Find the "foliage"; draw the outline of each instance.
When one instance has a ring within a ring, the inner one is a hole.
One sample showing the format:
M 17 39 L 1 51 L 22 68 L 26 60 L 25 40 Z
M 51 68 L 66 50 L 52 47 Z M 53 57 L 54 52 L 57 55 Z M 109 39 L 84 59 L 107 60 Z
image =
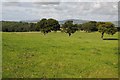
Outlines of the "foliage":
M 79 31 L 83 30 L 82 25 L 83 24 L 77 24 L 78 31 Z
M 120 32 L 120 27 L 116 27 L 118 32 L 119 30 Z
M 51 18 L 47 20 L 47 19 L 44 18 L 40 20 L 37 24 L 37 30 L 39 30 L 43 33 L 45 34 L 49 32 L 54 31 L 60 30 L 60 26 L 58 21 L 54 19 Z
M 97 22 L 98 30 L 102 35 L 101 36 L 102 39 L 104 35 L 104 33 L 112 35 L 116 33 L 117 32 L 117 28 L 115 28 L 115 25 L 110 22 L 99 22 L 98 24 Z
M 73 24 L 73 21 L 66 21 L 62 26 L 64 32 L 69 34 L 70 37 L 71 35 L 71 34 L 75 33 L 78 29 L 77 28 L 77 24 Z
M 51 28 L 49 27 L 48 26 L 47 19 L 42 19 L 42 21 L 41 19 L 39 23 L 40 29 L 40 31 L 45 34 L 49 32 L 51 32 Z
M 83 23 L 82 26 L 82 30 L 87 31 L 85 32 L 90 32 L 97 31 L 98 30 L 96 24 L 98 22 L 94 21 L 88 21 L 90 22 Z
M 5 32 L 22 32 L 35 31 L 36 30 L 35 27 L 36 24 L 34 23 L 20 22 L 6 21 L 2 21 L 2 31 Z
M 54 19 L 51 18 L 47 20 L 48 26 L 49 28 L 50 26 L 52 31 L 56 31 L 60 30 L 60 25 L 58 21 Z

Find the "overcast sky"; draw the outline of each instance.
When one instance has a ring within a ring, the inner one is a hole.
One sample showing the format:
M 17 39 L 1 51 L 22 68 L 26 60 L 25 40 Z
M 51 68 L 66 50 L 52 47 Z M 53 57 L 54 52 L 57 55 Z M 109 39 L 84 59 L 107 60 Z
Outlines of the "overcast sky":
M 69 2 L 66 0 L 66 2 L 60 1 L 53 1 L 49 2 L 45 0 L 44 3 L 42 0 L 38 2 L 37 0 L 31 0 L 31 2 L 23 2 L 26 0 L 21 0 L 17 1 L 13 0 L 11 2 L 7 0 L 4 0 L 2 3 L 2 20 L 11 20 L 15 21 L 28 20 L 37 20 L 43 18 L 54 18 L 58 20 L 73 19 L 91 20 L 102 21 L 116 21 L 118 18 L 118 2 L 106 2 L 102 0 L 101 1 L 101 2 L 96 0 L 96 1 L 93 0 L 93 2 L 89 2 L 86 0 L 86 2 L 83 2 L 79 0 L 79 2 L 75 0 L 74 2 Z

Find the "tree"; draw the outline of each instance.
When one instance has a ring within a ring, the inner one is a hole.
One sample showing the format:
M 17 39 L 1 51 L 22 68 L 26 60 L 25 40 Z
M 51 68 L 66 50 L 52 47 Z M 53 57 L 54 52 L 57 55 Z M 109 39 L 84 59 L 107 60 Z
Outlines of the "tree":
M 55 31 L 60 30 L 60 25 L 58 21 L 54 19 L 51 18 L 47 20 L 48 27 L 52 28 L 51 29 L 51 31 Z
M 116 33 L 117 31 L 117 29 L 116 29 L 114 24 L 110 22 L 99 22 L 97 23 L 98 29 L 98 30 L 101 34 L 101 38 L 105 37 L 104 36 L 104 33 L 112 35 Z
M 47 19 L 43 18 L 44 19 L 40 20 L 39 25 L 40 23 L 40 30 L 44 35 L 49 32 L 51 32 L 51 29 L 48 25 Z
M 116 27 L 118 32 L 120 32 L 120 27 Z
M 91 32 L 90 31 L 89 23 L 87 22 L 82 24 L 82 29 L 87 32 Z
M 60 30 L 60 25 L 58 21 L 54 19 L 51 18 L 47 20 L 47 19 L 44 18 L 42 19 L 38 22 L 37 21 L 36 27 L 37 32 L 38 31 L 42 31 L 40 32 L 44 33 L 44 35 L 49 32 L 54 31 Z
M 69 34 L 70 37 L 71 35 L 71 34 L 75 33 L 78 29 L 77 28 L 77 24 L 73 24 L 73 21 L 66 21 L 62 26 L 64 32 Z
M 31 31 L 30 27 L 30 23 L 25 22 L 21 22 L 20 20 L 20 22 L 8 21 L 2 21 L 2 31 L 5 32 L 26 32 Z
M 36 23 L 38 24 L 35 25 L 35 31 L 40 31 L 40 21 Z
M 36 30 L 36 26 L 35 28 L 36 24 L 35 23 L 31 23 L 29 24 L 30 28 L 29 30 L 31 31 L 35 31 Z
M 82 30 L 83 30 L 82 25 L 83 24 L 77 24 L 77 27 L 79 31 Z
M 96 25 L 98 23 L 95 21 L 90 21 L 82 24 L 82 29 L 87 32 L 99 31 L 98 30 Z
M 91 31 L 91 32 L 96 31 L 98 31 L 97 24 L 97 22 L 95 21 L 89 21 L 90 25 L 91 29 L 90 27 Z

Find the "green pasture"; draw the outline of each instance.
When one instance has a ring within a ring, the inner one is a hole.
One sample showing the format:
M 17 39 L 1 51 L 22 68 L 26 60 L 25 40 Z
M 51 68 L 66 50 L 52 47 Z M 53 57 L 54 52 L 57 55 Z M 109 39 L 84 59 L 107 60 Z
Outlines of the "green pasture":
M 67 34 L 60 32 L 52 32 L 45 35 L 39 32 L 3 32 L 2 35 L 2 63 L 3 61 L 2 68 L 2 74 L 3 78 L 117 78 L 118 76 L 118 40 L 103 40 L 99 37 L 102 35 L 98 32 L 87 33 L 85 32 L 77 32 L 69 37 L 68 34 Z M 116 35 L 110 36 L 112 35 L 107 35 L 105 34 L 104 38 L 118 38 L 118 33 L 114 34 Z

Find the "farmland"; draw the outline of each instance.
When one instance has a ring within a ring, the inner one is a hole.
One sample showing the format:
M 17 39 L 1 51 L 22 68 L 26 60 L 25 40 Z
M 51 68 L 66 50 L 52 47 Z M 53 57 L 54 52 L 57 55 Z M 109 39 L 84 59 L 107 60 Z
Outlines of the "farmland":
M 39 32 L 3 32 L 2 35 L 2 48 L 3 72 L 3 78 L 54 78 L 114 78 L 118 77 L 118 41 L 116 40 L 103 40 L 100 38 L 101 34 L 97 32 L 88 33 L 84 32 L 79 32 L 79 31 L 70 36 L 70 38 L 67 34 L 60 32 L 52 32 L 45 35 Z M 118 33 L 114 34 L 113 36 L 105 34 L 104 37 L 107 38 L 118 38 Z

